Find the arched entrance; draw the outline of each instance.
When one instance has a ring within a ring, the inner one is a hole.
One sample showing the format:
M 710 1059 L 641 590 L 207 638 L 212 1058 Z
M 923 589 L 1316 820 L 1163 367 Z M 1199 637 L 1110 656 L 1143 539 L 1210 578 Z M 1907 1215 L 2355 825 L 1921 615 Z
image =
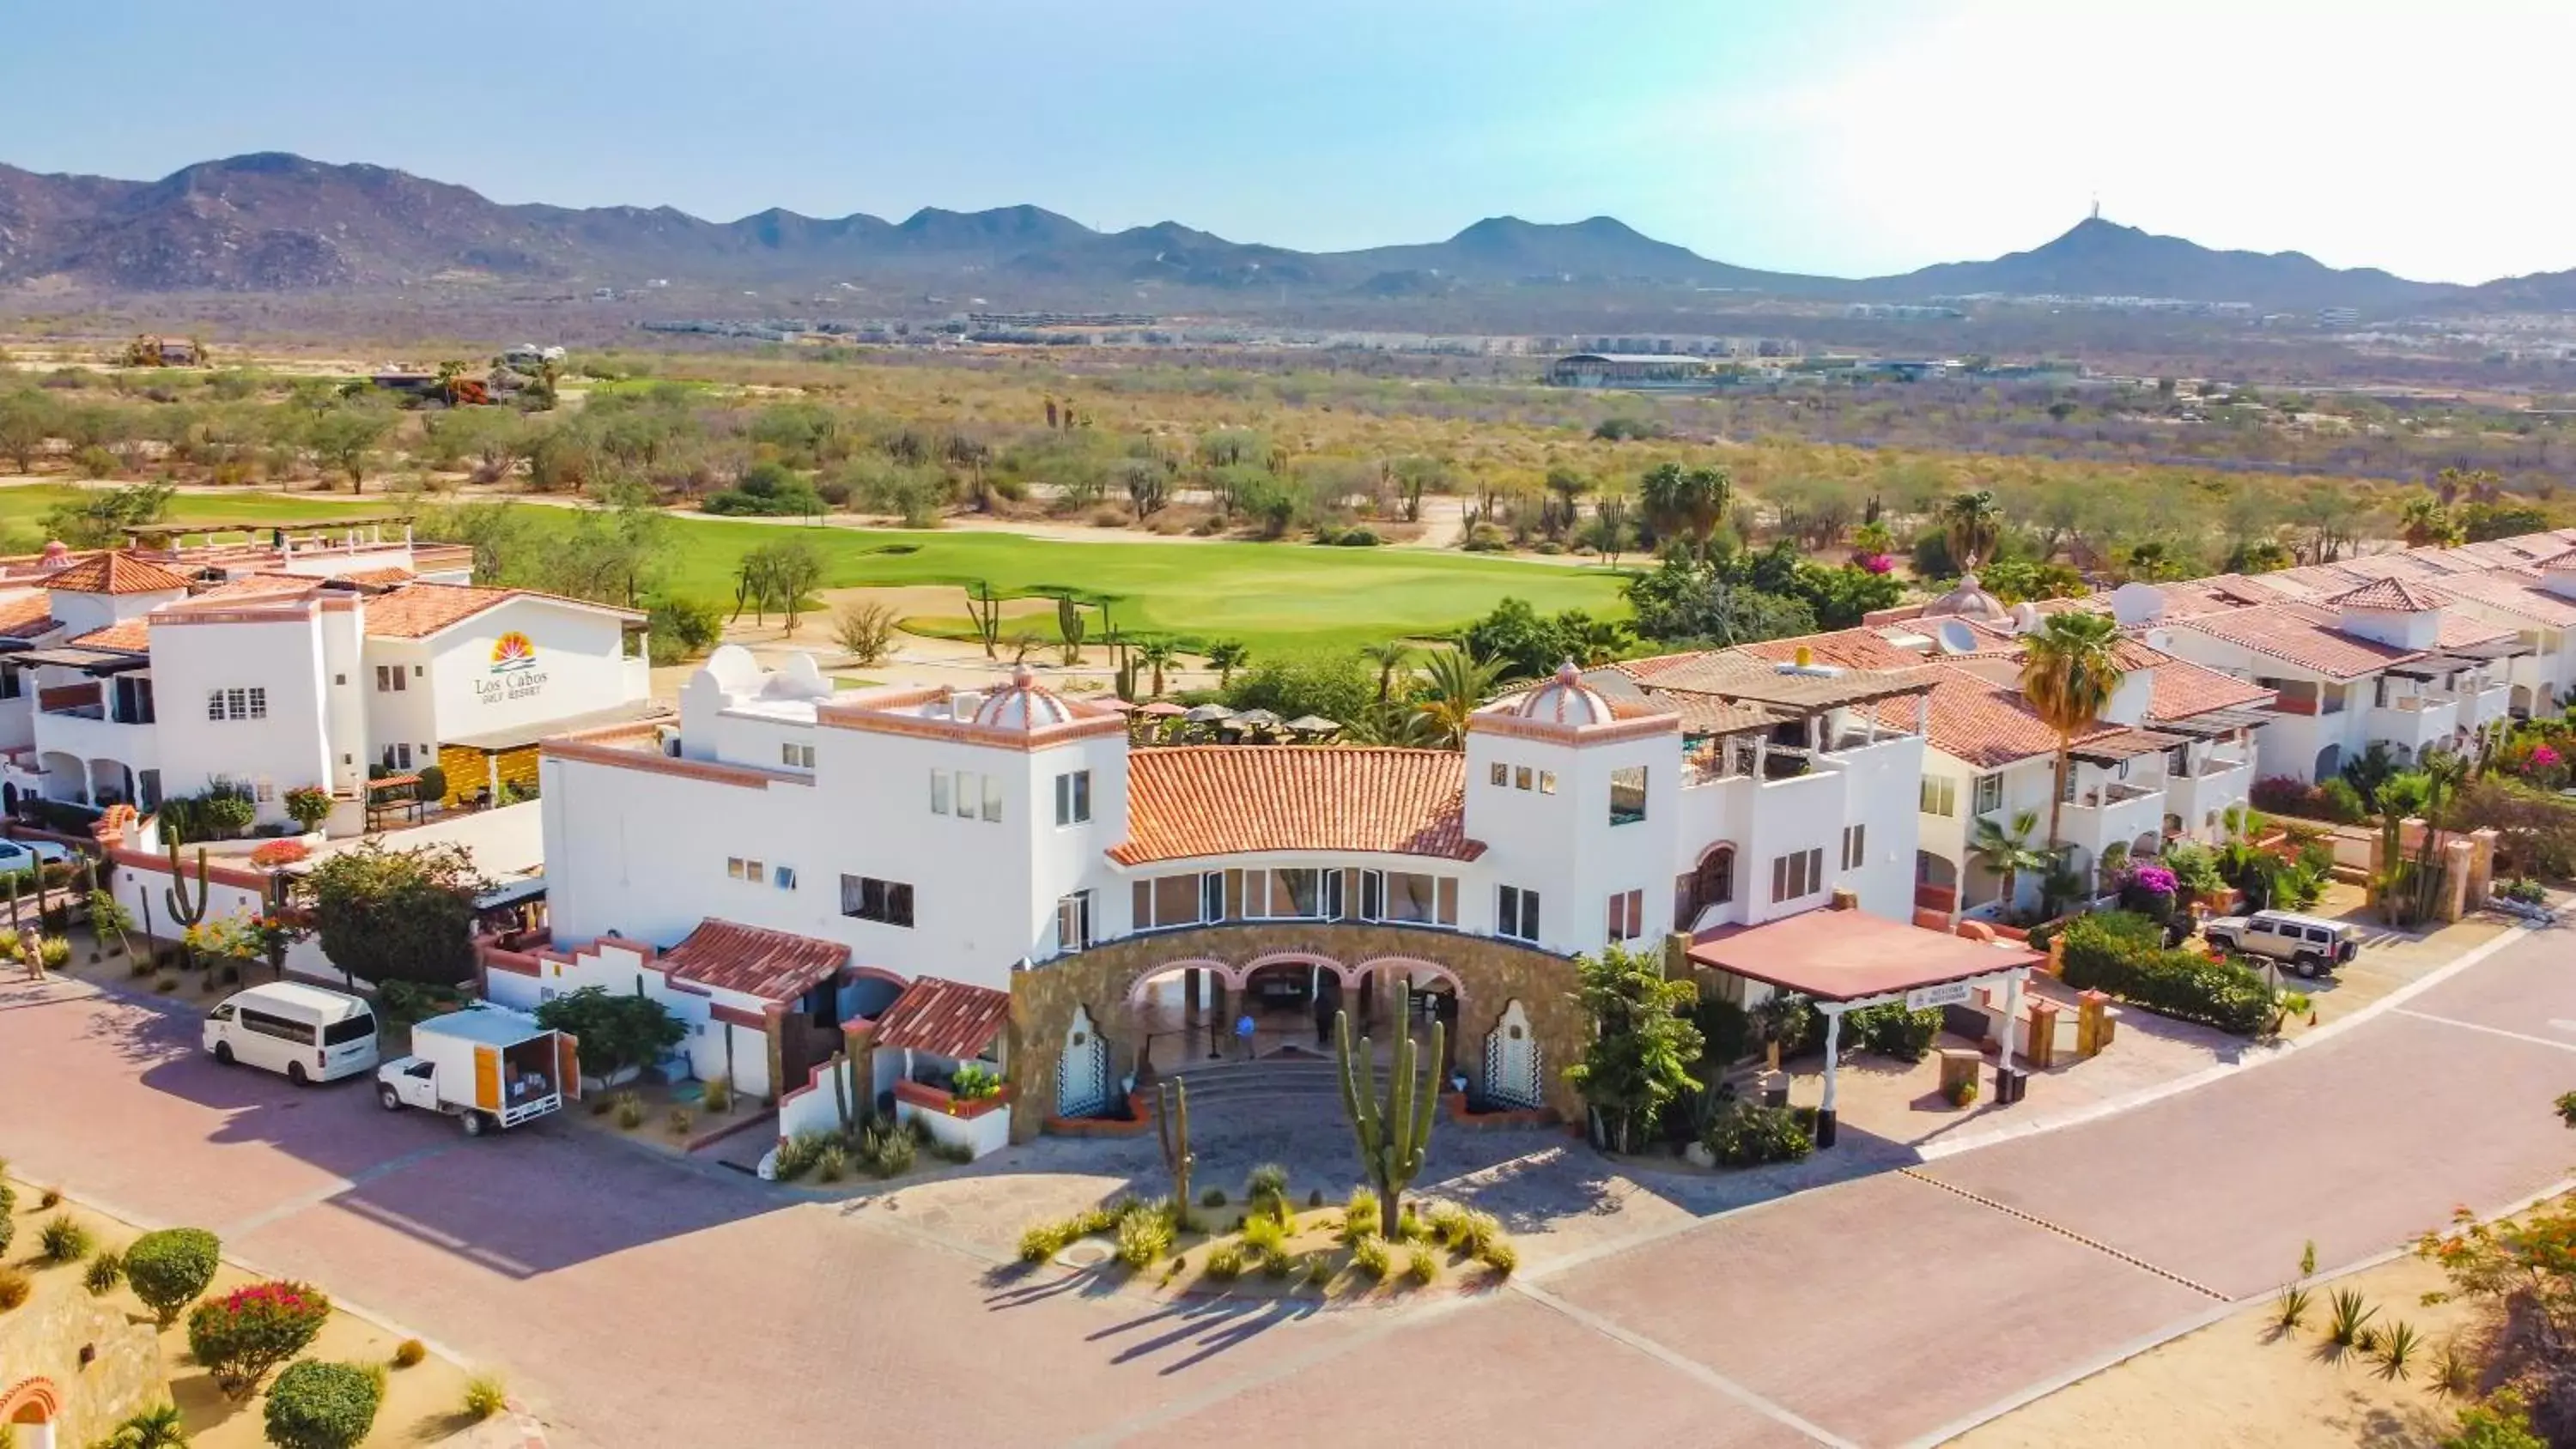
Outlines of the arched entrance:
M 1227 1027 L 1235 1054 L 1255 1058 L 1282 1054 L 1299 1055 L 1330 1053 L 1335 1015 L 1347 1007 L 1342 964 L 1321 956 L 1294 954 L 1258 958 L 1243 969 L 1240 1000 Z M 1254 1029 L 1248 1038 L 1241 1033 L 1242 1019 L 1250 1016 Z
M 1677 926 L 1686 931 L 1698 929 L 1703 915 L 1713 908 L 1731 904 L 1735 898 L 1734 882 L 1736 850 L 1731 843 L 1720 842 L 1706 850 L 1685 882 L 1675 916 Z
M 43 1378 L 31 1378 L 19 1382 L 0 1395 L 0 1423 L 11 1431 L 13 1449 L 56 1449 L 55 1425 L 62 1411 L 60 1395 L 51 1381 Z
M 1106 1108 L 1112 1095 L 1107 1041 L 1102 1038 L 1087 1009 L 1077 1004 L 1057 1068 L 1057 1115 L 1069 1118 L 1091 1116 Z
M 2319 750 L 2315 757 L 2311 783 L 2321 783 L 2338 775 L 2342 765 L 2342 752 L 2339 744 L 2328 744 Z
M 1508 1003 L 1501 1018 L 1484 1043 L 1484 1093 L 1494 1106 L 1533 1111 L 1544 1104 L 1541 1052 L 1522 1003 L 1517 998 Z

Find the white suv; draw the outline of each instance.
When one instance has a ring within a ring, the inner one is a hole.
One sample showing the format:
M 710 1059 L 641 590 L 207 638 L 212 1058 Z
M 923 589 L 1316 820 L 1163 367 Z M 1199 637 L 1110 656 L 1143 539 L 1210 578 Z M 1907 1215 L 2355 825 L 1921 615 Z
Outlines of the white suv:
M 2211 945 L 2287 963 L 2296 974 L 2306 979 L 2329 973 L 2356 958 L 2363 937 L 2359 928 L 2343 922 L 2282 911 L 2262 910 L 2248 916 L 2215 918 L 2204 925 L 2203 936 Z

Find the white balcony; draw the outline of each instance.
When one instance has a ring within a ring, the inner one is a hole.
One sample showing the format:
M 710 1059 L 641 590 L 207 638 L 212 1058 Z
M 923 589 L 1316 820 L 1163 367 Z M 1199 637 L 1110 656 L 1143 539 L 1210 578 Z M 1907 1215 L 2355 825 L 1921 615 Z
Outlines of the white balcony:
M 2088 860 L 2098 860 L 2104 848 L 2112 844 L 2134 845 L 2142 838 L 2161 838 L 2168 801 L 2166 790 L 2121 782 L 2107 782 L 2081 791 L 2062 809 L 2063 838 L 2086 849 Z
M 2393 746 L 2403 746 L 2410 752 L 2418 752 L 2428 745 L 2449 743 L 2460 723 L 2460 703 L 2456 696 L 2436 692 L 2393 698 L 2387 705 L 2371 707 L 2365 726 L 2367 740 L 2387 742 Z
M 2502 680 L 2471 693 L 2464 692 L 2463 698 L 2469 712 L 2466 722 L 2474 729 L 2508 716 L 2511 691 L 2510 685 Z

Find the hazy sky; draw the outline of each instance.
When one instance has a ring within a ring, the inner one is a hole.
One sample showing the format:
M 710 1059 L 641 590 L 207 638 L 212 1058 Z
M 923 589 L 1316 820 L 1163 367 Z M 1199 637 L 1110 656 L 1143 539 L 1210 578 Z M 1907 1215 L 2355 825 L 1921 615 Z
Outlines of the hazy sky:
M 632 0 L 492 6 L 0 0 L 0 161 L 29 168 L 155 178 L 193 160 L 263 149 L 395 166 L 516 202 L 667 204 L 722 220 L 774 205 L 818 215 L 1035 202 L 1104 228 L 1175 219 L 1234 238 L 1316 249 L 1435 239 L 1490 213 L 1561 222 L 1604 213 L 1723 261 L 1792 270 L 1869 274 L 2035 246 L 2081 217 L 2098 191 L 2107 217 L 2219 246 L 2305 250 L 2329 262 L 2458 281 L 2576 266 L 2576 196 L 2558 166 L 2576 3 L 2018 0 L 1632 0 L 1304 0 L 1257 6 L 1214 0 L 918 0 Z

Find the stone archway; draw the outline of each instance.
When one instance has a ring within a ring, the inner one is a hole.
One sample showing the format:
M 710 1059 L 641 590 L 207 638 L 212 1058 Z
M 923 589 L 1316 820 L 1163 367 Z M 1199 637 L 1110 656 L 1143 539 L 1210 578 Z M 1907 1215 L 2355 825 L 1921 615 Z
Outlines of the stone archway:
M 51 1381 L 40 1376 L 20 1381 L 0 1396 L 0 1425 L 4 1425 L 12 1432 L 14 1449 L 56 1449 L 55 1427 L 63 1411 L 61 1396 Z

